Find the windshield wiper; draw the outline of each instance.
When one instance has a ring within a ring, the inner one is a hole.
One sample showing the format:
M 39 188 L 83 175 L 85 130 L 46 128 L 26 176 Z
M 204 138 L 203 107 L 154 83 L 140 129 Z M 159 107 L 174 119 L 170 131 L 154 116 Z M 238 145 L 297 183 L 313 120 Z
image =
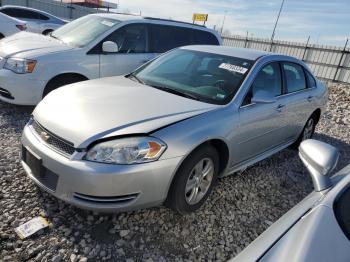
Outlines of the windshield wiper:
M 161 90 L 177 95 L 191 99 L 199 101 L 201 100 L 196 96 L 187 92 L 180 91 L 176 89 L 169 88 L 164 86 L 150 85 L 150 86 L 158 89 Z
M 138 82 L 142 84 L 146 84 L 144 82 L 135 75 L 131 73 L 132 74 L 130 74 L 126 77 L 131 78 L 132 78 L 136 80 Z

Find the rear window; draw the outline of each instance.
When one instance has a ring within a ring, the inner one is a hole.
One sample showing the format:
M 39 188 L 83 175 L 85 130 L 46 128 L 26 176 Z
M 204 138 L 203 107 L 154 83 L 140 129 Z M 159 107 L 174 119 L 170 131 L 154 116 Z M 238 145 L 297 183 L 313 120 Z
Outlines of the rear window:
M 212 34 L 212 33 L 201 30 L 176 26 L 160 25 L 150 25 L 149 33 L 150 37 L 150 52 L 157 53 L 162 53 L 178 47 L 189 45 L 199 44 L 206 45 L 220 45 L 215 35 Z
M 1 10 L 1 12 L 9 16 L 21 19 L 31 19 L 44 20 L 48 20 L 49 18 L 43 15 L 36 12 L 30 11 L 32 10 L 27 10 L 19 8 L 5 8 Z

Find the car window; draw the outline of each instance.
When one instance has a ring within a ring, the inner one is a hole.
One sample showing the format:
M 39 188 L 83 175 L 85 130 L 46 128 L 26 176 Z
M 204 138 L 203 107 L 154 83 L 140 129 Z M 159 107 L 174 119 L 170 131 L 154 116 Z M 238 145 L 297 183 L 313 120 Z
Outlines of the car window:
M 338 198 L 335 202 L 334 205 L 334 210 L 336 218 L 338 222 L 344 233 L 350 241 L 350 187 L 348 187 Z
M 44 14 L 38 13 L 37 14 L 37 19 L 39 20 L 43 20 L 44 21 L 49 20 L 49 17 L 45 16 Z
M 307 87 L 305 79 L 304 71 L 302 67 L 302 66 L 292 63 L 283 63 L 283 68 L 286 80 L 287 92 L 290 93 L 305 89 Z
M 262 90 L 266 91 L 270 93 L 274 96 L 278 96 L 282 94 L 282 81 L 280 68 L 279 63 L 271 63 L 263 67 L 257 75 L 247 95 L 246 96 L 242 105 L 246 105 L 251 104 L 251 100 L 253 96 L 258 92 L 256 91 Z
M 112 41 L 117 43 L 119 49 L 118 53 L 143 53 L 147 52 L 147 47 L 146 43 L 147 39 L 147 32 L 146 25 L 142 24 L 131 24 L 123 27 L 117 30 L 108 37 L 105 41 Z
M 2 10 L 2 12 L 12 17 L 18 18 L 21 19 L 37 19 L 39 18 L 38 13 L 32 11 L 19 8 L 6 8 Z
M 95 15 L 87 15 L 68 23 L 56 30 L 52 33 L 52 37 L 56 38 L 64 42 L 64 43 L 78 47 L 83 47 L 103 34 L 111 29 L 121 21 L 113 19 L 106 18 Z
M 194 37 L 191 29 L 184 28 L 180 27 L 161 25 L 153 24 L 155 25 L 150 25 L 150 51 L 154 53 L 162 53 L 181 46 L 190 45 L 194 43 Z
M 176 49 L 161 56 L 150 63 L 145 65 L 132 74 L 145 84 L 160 89 L 166 90 L 171 93 L 183 93 L 188 94 L 198 100 L 209 103 L 216 104 L 226 104 L 232 99 L 240 87 L 254 61 L 234 57 L 215 54 L 184 49 Z M 200 65 L 201 70 L 197 70 Z
M 315 87 L 317 86 L 315 78 L 307 71 L 305 71 L 307 76 L 308 83 L 308 87 L 311 88 Z
M 204 45 L 219 45 L 219 43 L 217 37 L 213 34 L 209 32 L 201 30 L 194 30 L 195 36 L 195 44 Z
M 185 74 L 188 69 L 193 61 L 194 55 L 193 53 L 185 53 L 163 63 L 161 68 L 158 69 L 160 74 Z
M 21 17 L 21 13 L 20 11 L 22 10 L 11 8 L 4 8 L 6 9 L 1 9 L 1 12 L 7 15 L 12 17 L 19 18 Z

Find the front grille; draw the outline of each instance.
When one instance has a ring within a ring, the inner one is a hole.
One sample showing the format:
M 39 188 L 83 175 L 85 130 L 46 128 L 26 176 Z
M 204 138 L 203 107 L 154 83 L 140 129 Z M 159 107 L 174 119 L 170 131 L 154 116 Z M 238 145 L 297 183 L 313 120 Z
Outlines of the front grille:
M 120 196 L 94 196 L 77 193 L 74 193 L 74 198 L 78 200 L 95 204 L 127 204 L 137 198 L 139 194 L 132 194 Z
M 0 87 L 0 96 L 10 99 L 14 99 L 14 98 L 11 93 L 7 90 L 3 88 Z
M 75 152 L 75 150 L 74 145 L 70 142 L 66 141 L 52 133 L 40 125 L 37 121 L 33 120 L 32 121 L 30 125 L 43 142 L 55 150 L 65 155 L 70 156 Z

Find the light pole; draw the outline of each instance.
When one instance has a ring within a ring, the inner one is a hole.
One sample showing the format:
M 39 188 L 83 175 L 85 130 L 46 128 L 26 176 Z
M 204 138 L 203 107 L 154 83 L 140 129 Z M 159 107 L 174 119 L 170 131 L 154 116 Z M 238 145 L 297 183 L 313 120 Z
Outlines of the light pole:
M 275 32 L 279 19 L 280 15 L 284 5 L 285 0 L 282 0 L 282 1 L 279 11 L 275 24 L 273 30 L 271 38 L 271 43 L 270 50 L 271 52 L 272 47 L 275 34 Z
M 225 11 L 225 12 L 222 24 L 221 31 L 221 35 L 222 35 L 225 21 L 227 11 Z

